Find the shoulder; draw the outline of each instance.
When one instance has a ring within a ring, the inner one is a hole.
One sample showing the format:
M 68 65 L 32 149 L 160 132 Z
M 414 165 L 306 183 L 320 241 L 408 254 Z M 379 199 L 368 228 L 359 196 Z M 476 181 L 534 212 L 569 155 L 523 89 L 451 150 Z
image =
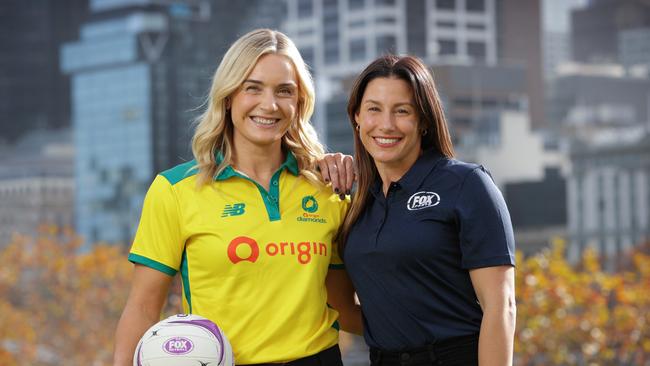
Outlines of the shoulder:
M 178 165 L 174 167 L 159 173 L 159 175 L 165 178 L 168 183 L 172 186 L 178 184 L 178 183 L 196 175 L 199 171 L 195 159 Z
M 458 183 L 462 183 L 470 176 L 474 173 L 478 171 L 484 171 L 484 169 L 480 164 L 470 163 L 450 158 L 443 158 L 440 164 L 439 171 L 448 175 L 450 179 L 455 179 Z

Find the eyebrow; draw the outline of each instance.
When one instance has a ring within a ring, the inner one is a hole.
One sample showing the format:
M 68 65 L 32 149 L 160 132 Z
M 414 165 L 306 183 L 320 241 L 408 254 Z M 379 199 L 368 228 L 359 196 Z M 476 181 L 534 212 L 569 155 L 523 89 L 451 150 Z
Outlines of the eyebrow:
M 392 106 L 395 107 L 407 105 L 406 106 L 414 107 L 414 104 L 410 102 L 401 102 L 394 105 Z M 369 99 L 364 102 L 363 103 L 363 104 L 370 103 L 380 105 L 382 105 L 383 104 L 379 102 L 371 99 Z
M 289 82 L 282 83 L 277 86 L 281 87 L 297 87 L 297 85 L 295 82 L 291 81 Z M 246 83 L 246 82 L 260 85 L 264 85 L 265 84 L 261 81 L 252 79 L 247 79 L 242 83 Z

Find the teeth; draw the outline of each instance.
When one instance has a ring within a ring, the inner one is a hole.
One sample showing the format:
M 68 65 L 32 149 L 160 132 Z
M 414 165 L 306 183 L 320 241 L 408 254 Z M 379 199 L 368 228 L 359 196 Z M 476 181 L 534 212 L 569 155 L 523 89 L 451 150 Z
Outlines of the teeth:
M 267 125 L 271 125 L 277 122 L 277 119 L 268 119 L 260 117 L 251 117 L 251 119 L 255 122 L 259 124 Z
M 375 138 L 376 141 L 381 144 L 390 144 L 398 142 L 400 140 L 397 138 L 377 138 L 379 137 Z

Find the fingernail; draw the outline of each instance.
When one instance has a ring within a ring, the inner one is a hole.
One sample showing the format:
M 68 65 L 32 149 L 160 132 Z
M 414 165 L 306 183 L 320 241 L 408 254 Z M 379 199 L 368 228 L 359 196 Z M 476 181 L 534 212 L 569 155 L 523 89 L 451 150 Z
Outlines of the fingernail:
M 325 182 L 328 183 L 331 181 L 327 178 L 325 178 Z
M 335 188 L 335 193 L 339 194 L 337 193 L 339 193 L 339 188 Z
M 345 200 L 345 195 L 344 194 L 340 194 L 339 197 L 341 200 Z
M 352 194 L 351 193 L 350 189 L 349 191 L 348 189 L 345 194 L 348 195 Z

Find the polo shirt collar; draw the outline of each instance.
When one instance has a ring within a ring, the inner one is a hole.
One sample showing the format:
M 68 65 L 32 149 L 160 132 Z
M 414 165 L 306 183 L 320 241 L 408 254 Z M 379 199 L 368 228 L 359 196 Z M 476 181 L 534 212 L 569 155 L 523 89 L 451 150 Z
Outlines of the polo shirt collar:
M 297 161 L 295 157 L 291 151 L 287 151 L 287 155 L 284 162 L 280 167 L 278 171 L 285 169 L 295 176 L 299 175 L 299 170 Z M 218 174 L 213 178 L 218 181 L 225 180 L 234 176 L 241 176 L 232 166 L 233 165 L 229 165 Z M 215 155 L 217 165 L 221 164 L 224 158 L 222 153 L 219 150 Z
M 423 151 L 414 164 L 396 184 L 400 187 L 405 189 L 408 191 L 413 191 L 419 188 L 431 171 L 435 168 L 437 164 L 444 156 L 434 148 L 432 148 Z M 371 188 L 371 191 L 376 197 L 381 196 L 383 197 L 381 177 L 377 173 L 377 178 L 374 184 Z

